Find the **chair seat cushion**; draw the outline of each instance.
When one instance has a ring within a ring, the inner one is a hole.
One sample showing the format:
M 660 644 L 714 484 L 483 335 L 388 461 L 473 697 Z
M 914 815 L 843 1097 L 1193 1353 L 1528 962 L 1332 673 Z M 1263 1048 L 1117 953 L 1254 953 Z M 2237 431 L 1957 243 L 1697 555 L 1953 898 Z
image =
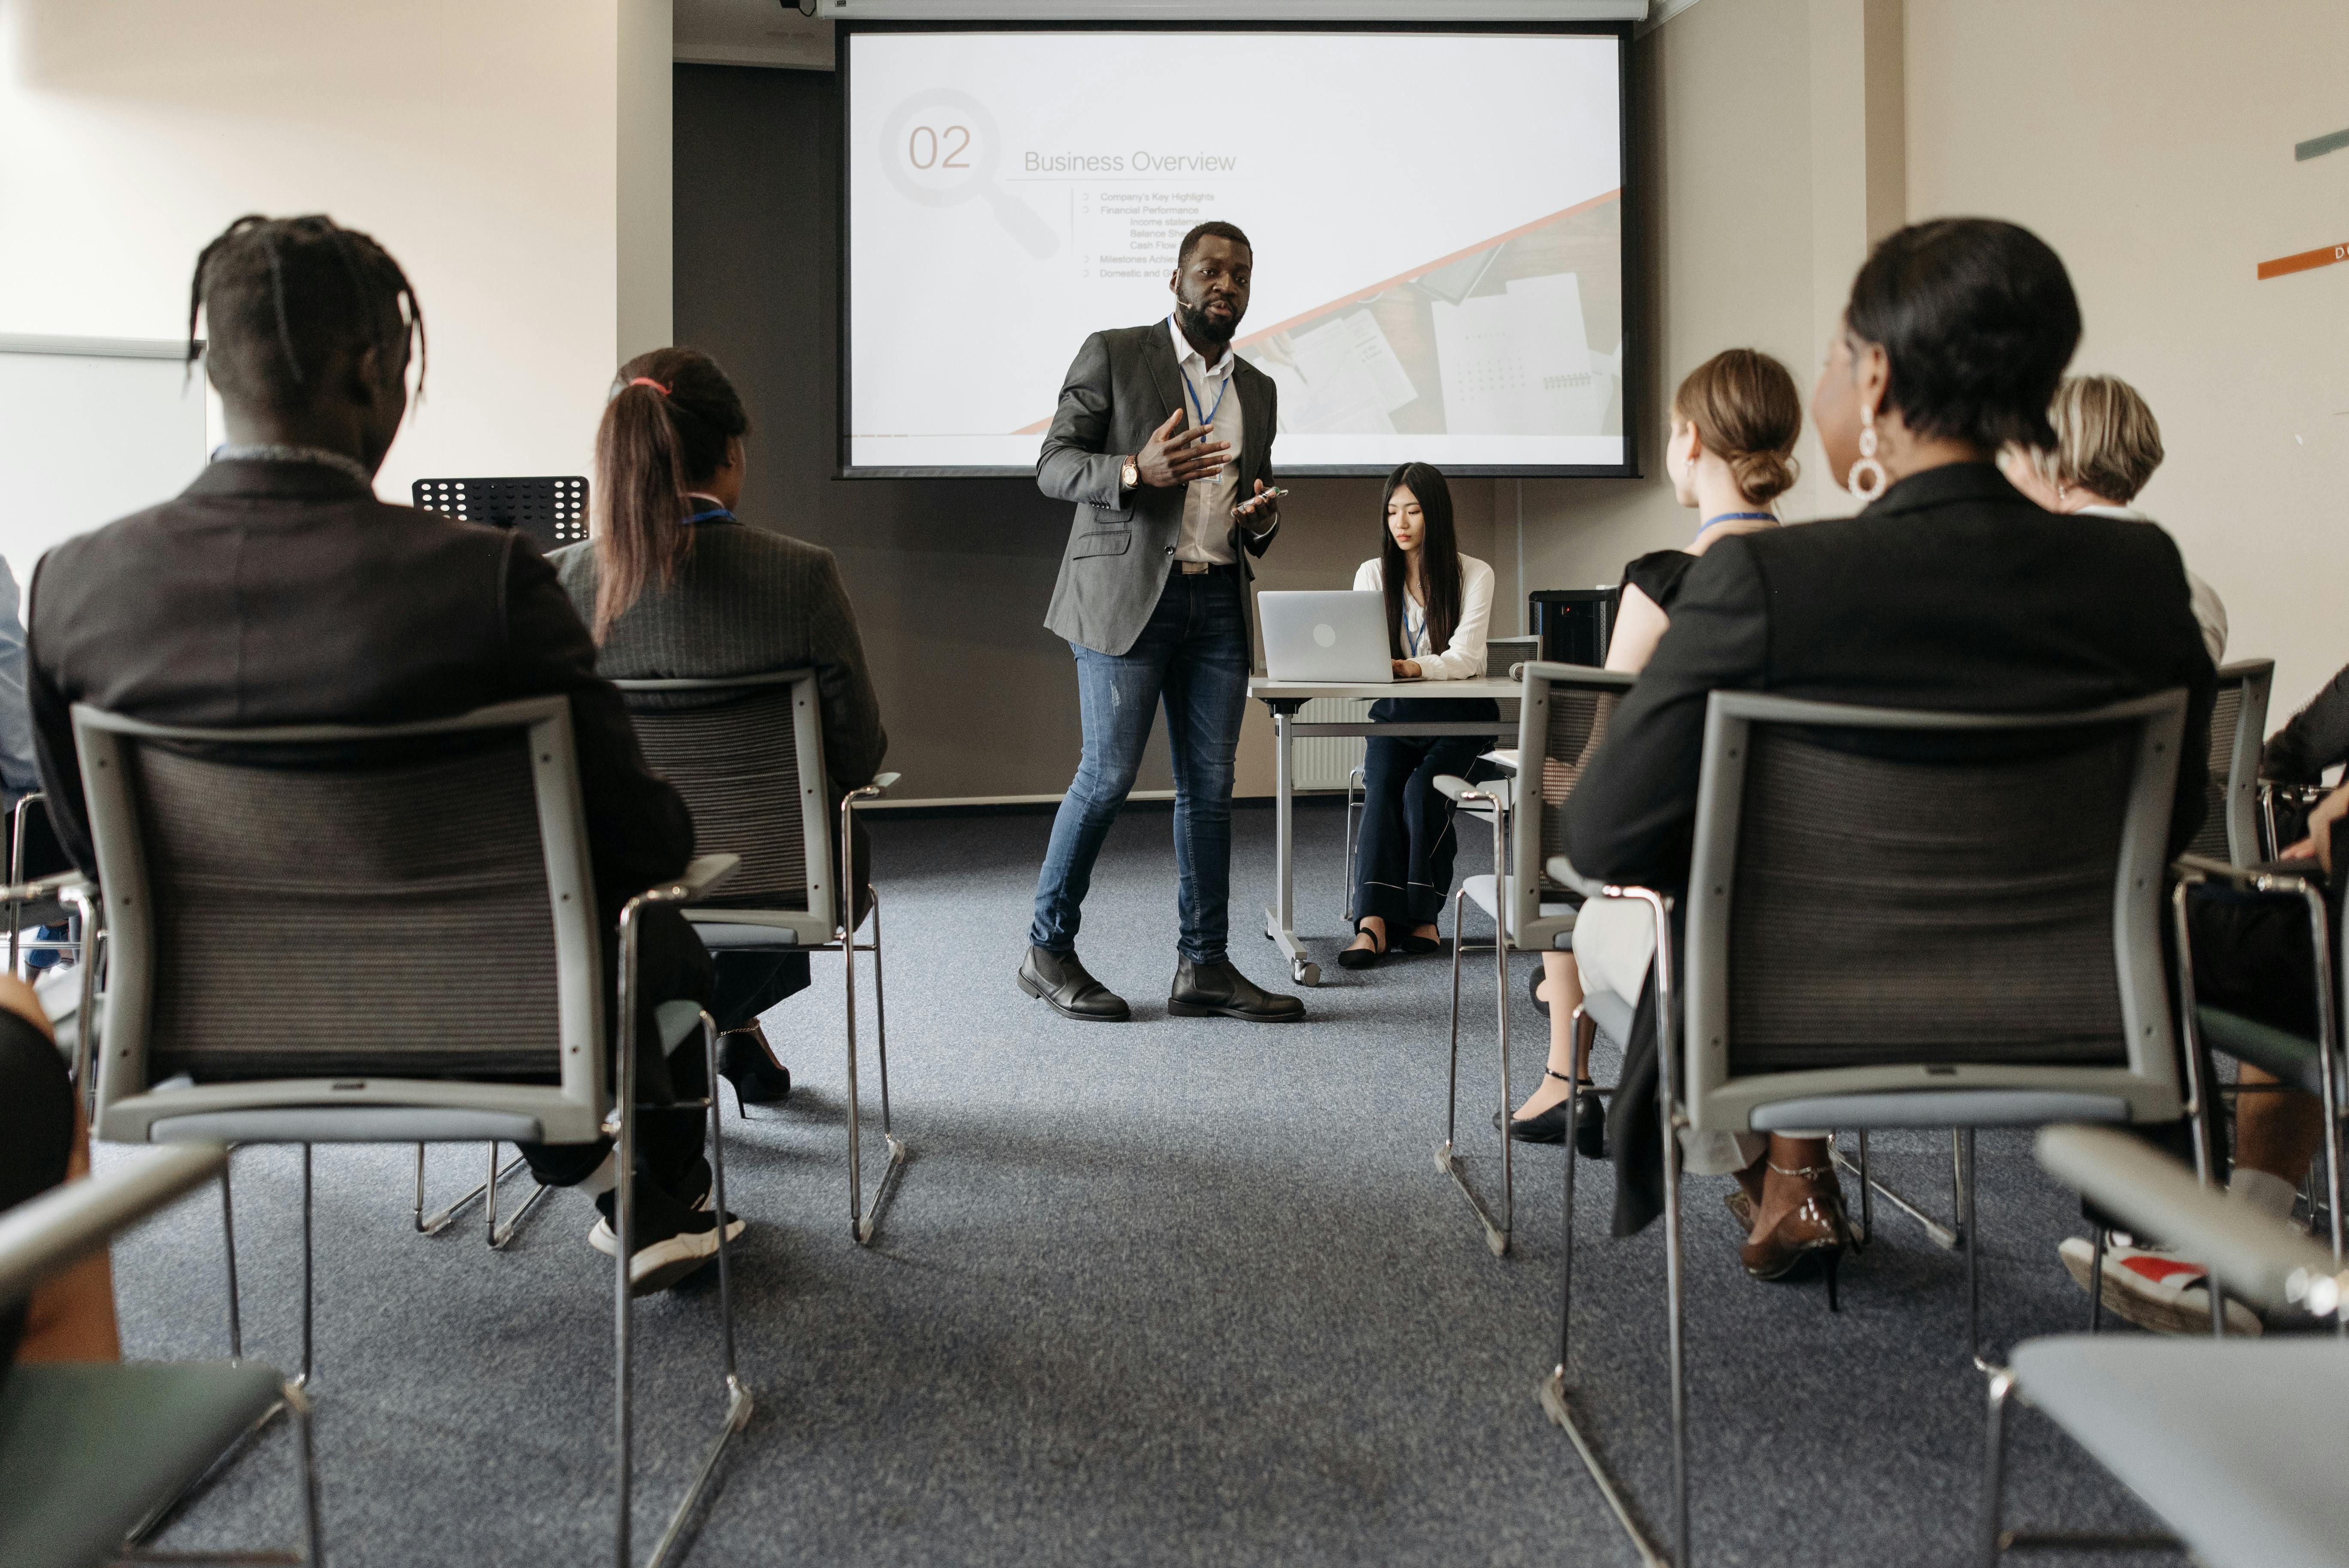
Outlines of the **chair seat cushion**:
M 2023 1395 L 2139 1497 L 2209 1568 L 2349 1568 L 2349 1486 L 2344 1486 L 2337 1435 L 2343 1409 L 2349 1408 L 2349 1346 L 2331 1336 L 2217 1340 L 2106 1335 L 2045 1337 L 2017 1346 L 2011 1361 Z
M 1580 904 L 1573 901 L 1544 901 L 1539 907 L 1539 918 L 1521 933 L 1512 932 L 1512 945 L 1523 950 L 1554 949 L 1564 951 L 1571 949 L 1571 933 Z M 1462 886 L 1469 900 L 1487 915 L 1497 918 L 1496 878 L 1491 872 L 1466 878 Z
M 803 944 L 803 934 L 791 926 L 697 919 L 693 928 L 709 951 L 794 949 Z
M 49 1364 L 16 1366 L 0 1381 L 0 1561 L 14 1568 L 82 1568 L 111 1560 L 126 1533 L 195 1479 L 281 1397 L 282 1376 L 268 1366 L 248 1361 L 198 1364 Z
M 2197 1021 L 2205 1038 L 2212 1048 L 2242 1060 L 2312 1094 L 2322 1096 L 2320 1048 L 2316 1042 L 2219 1008 L 2204 1006 L 2197 1007 Z

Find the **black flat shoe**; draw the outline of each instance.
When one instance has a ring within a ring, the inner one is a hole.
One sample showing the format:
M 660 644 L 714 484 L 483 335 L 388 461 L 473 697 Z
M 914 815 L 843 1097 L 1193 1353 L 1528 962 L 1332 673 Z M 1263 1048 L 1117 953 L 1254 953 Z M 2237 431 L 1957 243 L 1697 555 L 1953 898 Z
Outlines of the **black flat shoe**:
M 1421 937 L 1414 934 L 1407 934 L 1396 940 L 1397 950 L 1406 954 L 1420 955 L 1439 953 L 1444 949 L 1444 944 L 1440 937 L 1433 938 Z
M 1057 954 L 1031 945 L 1016 974 L 1016 982 L 1024 993 L 1042 1000 L 1062 1016 L 1077 1021 L 1126 1021 L 1131 1017 L 1128 1004 L 1089 974 L 1074 953 Z
M 1369 935 L 1374 945 L 1369 948 L 1349 947 L 1339 954 L 1338 964 L 1342 968 L 1350 970 L 1361 970 L 1371 967 L 1387 954 L 1388 949 L 1380 944 L 1381 940 L 1378 934 L 1364 928 L 1358 928 L 1357 935 Z
M 1545 975 L 1545 967 L 1536 967 L 1529 975 L 1528 992 L 1534 1006 L 1539 1015 L 1546 1018 L 1550 1017 L 1550 1006 L 1539 993 Z
M 733 1087 L 740 1105 L 771 1105 L 783 1103 L 791 1093 L 792 1080 L 788 1069 L 775 1058 L 760 1026 L 755 1021 L 749 1028 L 724 1033 L 719 1039 L 719 1072 Z
M 1573 1131 L 1576 1149 L 1584 1158 L 1599 1161 L 1607 1158 L 1605 1106 L 1593 1091 L 1589 1080 L 1584 1080 Z M 1519 1141 L 1549 1145 L 1566 1142 L 1568 1101 L 1562 1100 L 1530 1118 L 1510 1118 L 1509 1135 Z M 1500 1126 L 1501 1115 L 1497 1111 L 1493 1118 L 1496 1129 Z M 1549 1071 L 1548 1076 L 1563 1079 L 1563 1076 Z

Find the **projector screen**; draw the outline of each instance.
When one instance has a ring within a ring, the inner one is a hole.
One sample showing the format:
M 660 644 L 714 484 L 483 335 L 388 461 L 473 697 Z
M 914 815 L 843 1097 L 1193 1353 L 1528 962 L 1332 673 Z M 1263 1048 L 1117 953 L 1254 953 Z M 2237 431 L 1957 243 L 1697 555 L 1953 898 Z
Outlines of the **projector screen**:
M 1278 386 L 1278 472 L 1371 473 L 1419 459 L 1465 474 L 1624 474 L 1632 470 L 1623 413 L 1625 304 L 1623 41 L 1619 32 L 1213 28 L 926 27 L 841 26 L 845 164 L 842 467 L 850 476 L 1031 473 L 1068 367 L 1091 332 L 1164 321 L 1180 238 L 1210 218 L 1237 223 L 1253 242 L 1253 294 L 1234 346 Z

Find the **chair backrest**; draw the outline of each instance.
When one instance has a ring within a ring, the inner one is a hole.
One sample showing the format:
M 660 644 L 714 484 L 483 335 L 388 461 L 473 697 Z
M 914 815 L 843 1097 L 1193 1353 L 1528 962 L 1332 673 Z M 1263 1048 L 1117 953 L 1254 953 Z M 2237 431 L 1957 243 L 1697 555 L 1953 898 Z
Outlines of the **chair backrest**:
M 1543 892 L 1560 892 L 1561 889 L 1542 869 L 1551 857 L 1564 854 L 1564 806 L 1581 770 L 1605 737 L 1613 711 L 1637 679 L 1632 674 L 1565 663 L 1532 662 L 1524 666 L 1519 719 L 1519 786 L 1510 848 L 1510 894 L 1516 915 L 1513 930 L 1526 931 L 1539 915 Z
M 712 907 L 833 911 L 837 894 L 817 681 L 812 670 L 718 678 L 617 681 L 648 762 L 683 794 L 695 820 L 698 852 L 739 854 L 742 866 Z
M 2210 727 L 2205 818 L 2189 851 L 2237 865 L 2250 865 L 2260 859 L 2257 787 L 2273 670 L 2271 659 L 2234 663 L 2220 668 Z
M 379 727 L 314 726 L 229 729 L 150 724 L 78 704 L 73 712 L 108 924 L 108 977 L 97 1091 L 102 1136 L 138 1139 L 178 1090 L 149 1091 L 182 1073 L 194 1080 L 192 1105 L 215 1111 L 258 1084 L 308 1080 L 321 1106 L 449 1105 L 453 1083 L 517 1086 L 479 1102 L 539 1117 L 551 1140 L 591 1138 L 605 1109 L 601 964 L 594 890 L 566 698 L 553 696 L 502 704 L 442 720 Z M 270 1104 L 311 1103 L 280 1091 Z
M 2178 1072 L 2159 934 L 2169 824 L 2186 697 L 2175 690 L 2086 712 L 2031 716 L 1906 712 L 1716 691 L 1709 700 L 1686 912 L 1686 1097 L 1696 1126 L 1741 1130 L 1756 1105 L 1841 1095 L 1986 1090 L 2104 1097 L 2142 1121 L 2178 1114 Z

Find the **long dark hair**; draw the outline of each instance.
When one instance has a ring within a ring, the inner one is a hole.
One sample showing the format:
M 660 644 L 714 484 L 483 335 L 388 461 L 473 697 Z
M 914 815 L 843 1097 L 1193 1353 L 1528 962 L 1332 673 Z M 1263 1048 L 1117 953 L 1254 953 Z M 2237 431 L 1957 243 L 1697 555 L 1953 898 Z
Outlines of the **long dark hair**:
M 1408 462 L 1395 469 L 1387 478 L 1381 498 L 1381 576 L 1392 658 L 1406 658 L 1402 634 L 1404 593 L 1408 573 L 1407 558 L 1385 523 L 1387 507 L 1398 489 L 1408 489 L 1423 509 L 1422 571 L 1425 598 L 1423 605 L 1429 654 L 1444 653 L 1460 617 L 1463 590 L 1451 500 L 1446 480 L 1439 469 L 1423 462 Z
M 656 575 L 666 586 L 692 552 L 687 493 L 691 485 L 708 481 L 727 465 L 730 442 L 749 432 L 749 422 L 739 395 L 726 374 L 708 355 L 689 347 L 671 346 L 639 356 L 621 366 L 597 432 L 595 449 L 595 548 L 599 579 L 593 631 L 599 645 Z

